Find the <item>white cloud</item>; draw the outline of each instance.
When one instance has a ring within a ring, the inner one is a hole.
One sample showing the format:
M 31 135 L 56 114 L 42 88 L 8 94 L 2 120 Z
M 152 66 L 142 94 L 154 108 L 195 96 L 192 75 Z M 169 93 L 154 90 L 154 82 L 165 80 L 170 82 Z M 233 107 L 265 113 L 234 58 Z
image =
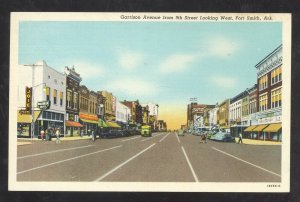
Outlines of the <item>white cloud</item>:
M 79 73 L 83 80 L 89 79 L 93 79 L 101 77 L 103 77 L 105 73 L 105 67 L 100 64 L 84 62 L 80 61 L 76 61 L 78 62 L 66 63 L 69 64 L 73 64 L 69 66 L 69 67 L 73 67 L 71 66 L 74 65 L 74 67 L 77 73 Z
M 232 78 L 233 77 L 221 76 L 215 76 L 211 78 L 212 81 L 216 86 L 226 88 L 230 88 L 235 87 L 236 83 L 237 83 L 236 79 Z
M 215 38 L 208 40 L 208 48 L 207 46 L 208 54 L 210 55 L 217 56 L 225 58 L 225 57 L 229 57 L 236 53 L 240 48 L 240 43 L 239 43 L 236 41 L 229 39 L 220 37 L 216 37 L 218 38 Z
M 166 73 L 182 71 L 189 68 L 190 67 L 190 63 L 194 62 L 198 57 L 198 55 L 179 54 L 175 54 L 170 56 L 164 61 L 163 61 L 160 67 L 161 72 Z
M 109 83 L 107 87 L 109 89 L 113 92 L 124 92 L 128 94 L 128 95 L 141 96 L 147 96 L 155 94 L 158 92 L 158 89 L 155 83 L 149 82 L 142 80 L 133 79 L 127 78 L 123 78 L 125 79 L 121 79 L 110 82 Z
M 138 68 L 138 66 L 143 64 L 144 59 L 144 55 L 142 53 L 126 50 L 120 50 L 119 53 L 119 63 L 123 69 L 130 70 Z

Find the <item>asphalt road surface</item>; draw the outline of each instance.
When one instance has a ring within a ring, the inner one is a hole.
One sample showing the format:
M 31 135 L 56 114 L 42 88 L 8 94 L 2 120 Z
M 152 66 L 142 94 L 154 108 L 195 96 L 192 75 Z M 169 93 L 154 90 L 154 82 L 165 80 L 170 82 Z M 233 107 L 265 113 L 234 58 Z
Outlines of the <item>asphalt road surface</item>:
M 281 182 L 281 146 L 270 146 L 244 145 L 233 143 L 226 143 L 210 141 L 206 143 L 200 143 L 200 137 L 191 135 L 178 136 L 174 133 L 163 132 L 165 133 L 153 133 L 153 137 L 146 137 L 136 136 L 108 139 L 98 139 L 94 142 L 87 140 L 61 141 L 61 144 L 55 144 L 55 141 L 49 142 L 36 141 L 29 145 L 18 146 L 17 153 L 17 181 L 84 181 L 135 182 Z

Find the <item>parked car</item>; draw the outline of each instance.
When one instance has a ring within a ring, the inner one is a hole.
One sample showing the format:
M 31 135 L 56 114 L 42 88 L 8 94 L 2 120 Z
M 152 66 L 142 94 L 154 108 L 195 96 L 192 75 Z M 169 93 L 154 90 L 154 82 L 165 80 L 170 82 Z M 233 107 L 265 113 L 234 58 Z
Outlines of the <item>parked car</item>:
M 221 132 L 218 132 L 210 137 L 210 140 L 222 142 L 235 142 L 235 138 L 233 136 L 232 137 L 230 133 L 219 131 Z

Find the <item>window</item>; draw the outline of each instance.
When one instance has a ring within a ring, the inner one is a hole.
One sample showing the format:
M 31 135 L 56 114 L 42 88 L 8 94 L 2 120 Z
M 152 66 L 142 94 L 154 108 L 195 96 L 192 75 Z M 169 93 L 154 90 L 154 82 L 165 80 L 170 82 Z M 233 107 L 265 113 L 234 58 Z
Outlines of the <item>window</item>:
M 250 112 L 250 114 L 252 114 L 256 112 L 256 99 L 254 98 L 250 100 L 249 108 Z
M 50 99 L 50 87 L 47 87 L 46 90 L 46 100 L 49 101 Z
M 272 107 L 271 105 L 272 108 L 281 107 L 282 102 L 281 101 L 281 88 L 277 89 L 276 89 L 271 92 L 271 93 L 272 98 L 271 96 Z
M 64 105 L 63 104 L 63 92 L 60 92 L 60 106 Z
M 259 90 L 263 90 L 267 88 L 268 86 L 268 75 L 265 75 L 260 78 L 259 79 Z
M 67 103 L 66 103 L 68 108 L 72 107 L 71 106 L 71 92 L 69 91 L 67 91 Z
M 282 67 L 279 67 L 277 68 L 273 70 L 272 69 L 271 76 L 271 83 L 272 85 L 277 83 L 281 81 L 282 79 Z
M 78 107 L 78 103 L 77 105 L 78 101 L 77 103 L 78 98 L 78 94 L 74 92 L 73 102 L 74 104 L 74 109 L 77 109 Z
M 66 120 L 69 120 L 69 113 L 66 113 Z
M 55 88 L 53 91 L 53 103 L 56 104 L 57 104 L 57 91 Z
M 268 102 L 267 100 L 268 98 L 267 94 L 263 94 L 265 95 L 261 95 L 259 98 L 259 109 L 260 111 L 264 111 L 267 110 L 267 106 Z

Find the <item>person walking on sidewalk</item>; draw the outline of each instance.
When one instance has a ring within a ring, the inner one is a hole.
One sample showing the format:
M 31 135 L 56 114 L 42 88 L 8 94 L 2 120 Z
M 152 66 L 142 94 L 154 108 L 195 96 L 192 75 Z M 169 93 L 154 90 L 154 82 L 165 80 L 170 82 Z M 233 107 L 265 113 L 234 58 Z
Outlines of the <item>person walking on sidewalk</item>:
M 60 144 L 61 140 L 60 139 L 60 132 L 59 127 L 56 131 L 56 144 Z
M 43 142 L 45 138 L 44 136 L 45 132 L 43 128 L 40 133 L 41 139 Z
M 242 139 L 242 133 L 239 133 L 239 138 L 238 145 L 241 141 L 241 144 L 243 144 Z
M 92 137 L 91 136 L 92 140 L 93 141 L 97 140 L 96 139 L 94 130 L 91 131 L 91 135 Z

